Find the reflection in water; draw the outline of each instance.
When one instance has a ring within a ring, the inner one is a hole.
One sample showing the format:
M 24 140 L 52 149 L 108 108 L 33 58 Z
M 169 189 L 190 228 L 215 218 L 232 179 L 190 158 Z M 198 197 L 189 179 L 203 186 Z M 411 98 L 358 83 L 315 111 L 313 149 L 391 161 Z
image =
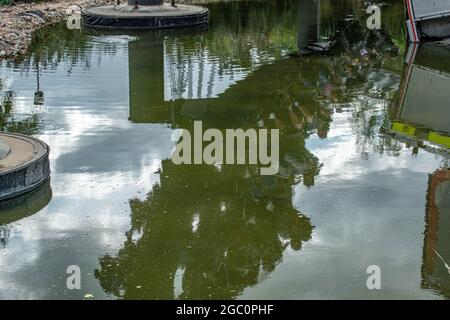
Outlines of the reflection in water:
M 362 1 L 266 0 L 211 4 L 211 21 L 208 31 L 118 34 L 69 31 L 60 26 L 40 31 L 30 53 L 22 61 L 4 63 L 0 74 L 3 103 L 0 124 L 5 131 L 28 131 L 51 143 L 53 196 L 47 208 L 13 228 L 5 222 L 1 237 L 10 239 L 5 250 L 0 250 L 0 297 L 81 298 L 88 292 L 96 298 L 359 298 L 440 297 L 446 294 L 429 290 L 439 269 L 428 268 L 421 287 L 420 266 L 422 262 L 423 202 L 428 172 L 442 172 L 442 157 L 422 153 L 413 158 L 396 136 L 380 134 L 391 128 L 395 97 L 401 78 L 405 40 L 401 0 L 383 8 L 382 31 L 367 31 Z M 204 128 L 280 128 L 280 173 L 267 178 L 257 175 L 257 166 L 176 166 L 168 159 L 174 143 L 170 137 L 175 128 L 191 130 L 195 120 L 202 120 Z M 83 271 L 83 292 L 66 291 L 65 282 L 53 275 L 64 273 L 68 264 L 79 264 Z M 380 292 L 369 292 L 365 286 L 367 265 L 381 264 L 386 279 Z M 328 40 L 334 44 L 326 54 L 299 55 L 309 43 Z M 36 61 L 39 61 L 39 85 L 46 90 L 43 106 L 32 104 L 36 86 Z M 440 196 L 434 196 L 442 222 L 443 207 Z M 29 128 L 18 123 L 37 114 Z M 445 246 L 433 245 L 447 259 Z
M 140 123 L 167 123 L 173 128 L 184 128 L 193 133 L 193 120 L 202 120 L 204 128 L 276 128 L 280 130 L 280 170 L 277 176 L 259 177 L 257 168 L 249 166 L 231 166 L 175 165 L 169 160 L 163 160 L 159 185 L 155 185 L 146 200 L 131 199 L 131 228 L 127 233 L 127 240 L 116 256 L 106 255 L 100 259 L 100 269 L 95 273 L 105 291 L 123 298 L 199 299 L 204 298 L 223 299 L 236 298 L 245 288 L 256 284 L 281 261 L 284 252 L 288 246 L 297 251 L 301 249 L 302 243 L 310 239 L 313 228 L 308 218 L 298 212 L 292 205 L 293 187 L 301 181 L 307 187 L 314 186 L 314 178 L 320 171 L 319 159 L 309 152 L 305 146 L 305 140 L 314 132 L 322 139 L 327 137 L 335 106 L 353 101 L 366 88 L 375 88 L 378 100 L 388 96 L 395 88 L 396 80 L 377 70 L 383 63 L 399 56 L 398 51 L 385 33 L 376 31 L 369 32 L 358 22 L 353 21 L 341 33 L 331 57 L 286 58 L 256 68 L 234 84 L 223 87 L 217 77 L 220 72 L 220 65 L 206 65 L 201 58 L 176 56 L 185 44 L 182 37 L 168 44 L 160 34 L 141 35 L 139 40 L 129 43 L 130 120 Z M 171 67 L 174 63 L 182 72 L 177 73 L 174 80 Z M 149 52 L 153 58 L 150 62 L 147 58 Z M 367 52 L 361 54 L 361 48 L 365 48 Z M 376 126 L 369 121 L 366 126 Z M 170 94 L 164 94 L 169 86 Z
M 20 220 L 28 216 L 30 216 L 38 212 L 48 205 L 52 196 L 52 192 L 50 184 L 50 179 L 36 189 L 24 195 L 8 200 L 0 202 L 0 246 L 6 247 L 9 234 L 9 224 Z
M 393 100 L 392 119 L 389 133 L 412 148 L 413 155 L 417 155 L 420 148 L 443 155 L 445 159 L 449 160 L 450 136 L 450 115 L 447 104 L 447 89 L 450 85 L 450 69 L 447 62 L 450 56 L 450 49 L 439 45 L 431 44 L 426 44 L 419 46 L 413 44 L 409 47 L 399 92 Z M 429 174 L 425 217 L 426 225 L 423 250 L 422 279 L 421 287 L 430 288 L 439 292 L 446 297 L 450 299 L 450 272 L 447 268 L 450 256 L 450 202 L 450 172 L 448 168 L 441 168 Z
M 448 266 L 450 265 L 450 170 L 446 169 L 439 169 L 429 176 L 429 184 L 427 194 L 426 225 L 423 254 L 422 277 L 422 286 L 425 288 L 431 288 L 443 294 L 445 297 L 450 298 L 450 270 Z
M 433 44 L 426 44 L 420 46 L 414 45 L 410 46 L 407 58 L 407 63 L 404 70 L 399 93 L 394 101 L 394 119 L 391 129 L 392 133 L 400 139 L 405 140 L 414 147 L 413 152 L 417 153 L 419 148 L 434 149 L 429 147 L 429 142 L 440 147 L 445 154 L 450 146 L 450 114 L 448 110 L 448 100 L 447 89 L 450 85 L 450 69 L 448 63 L 448 59 L 450 55 L 450 48 Z
M 13 132 L 17 132 L 25 134 L 33 134 L 37 132 L 39 123 L 39 118 L 38 114 L 24 115 L 17 114 L 14 106 L 15 102 L 15 92 L 11 90 L 6 90 L 3 94 L 0 104 L 0 131 Z
M 246 177 L 246 169 L 229 166 L 222 167 L 173 165 L 170 160 L 164 160 L 162 168 L 160 185 L 154 187 L 147 200 L 130 200 L 132 227 L 127 233 L 127 240 L 116 257 L 106 256 L 100 259 L 101 270 L 96 274 L 105 290 L 123 298 L 171 299 L 176 298 L 204 299 L 229 299 L 241 294 L 244 288 L 255 284 L 273 270 L 282 257 L 283 251 L 290 245 L 293 250 L 300 250 L 302 243 L 310 238 L 312 229 L 309 219 L 298 213 L 291 203 L 292 191 L 289 180 L 272 177 Z
M 34 95 L 34 105 L 43 105 L 44 101 L 44 92 L 40 90 L 40 73 L 39 60 L 36 60 L 36 81 L 37 85 L 35 94 Z
M 320 42 L 320 1 L 302 0 L 298 0 L 298 18 L 297 45 L 299 54 L 306 53 L 311 53 L 306 47 L 312 42 Z

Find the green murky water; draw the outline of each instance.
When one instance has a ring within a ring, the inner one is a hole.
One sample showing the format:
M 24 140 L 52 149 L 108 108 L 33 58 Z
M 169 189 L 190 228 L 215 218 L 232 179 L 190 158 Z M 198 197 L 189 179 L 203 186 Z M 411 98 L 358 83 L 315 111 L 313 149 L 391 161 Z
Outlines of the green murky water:
M 31 194 L 0 205 L 0 298 L 81 298 L 90 293 L 96 298 L 193 299 L 276 298 L 295 299 L 336 298 L 399 299 L 441 299 L 450 297 L 450 276 L 435 251 L 445 260 L 450 262 L 450 174 L 448 169 L 450 118 L 447 94 L 450 87 L 449 48 L 433 45 L 407 48 L 401 0 L 382 7 L 382 31 L 369 33 L 365 25 L 367 17 L 359 1 L 328 1 L 289 0 L 221 3 L 210 5 L 211 15 L 209 28 L 152 33 L 122 33 L 70 30 L 63 24 L 37 32 L 36 41 L 25 58 L 0 64 L 0 130 L 32 134 L 51 145 L 51 181 Z M 177 141 L 174 133 L 178 127 L 192 131 L 194 120 L 202 120 L 204 128 L 278 128 L 280 132 L 280 170 L 276 176 L 259 176 L 254 165 L 174 165 L 169 158 Z M 66 269 L 71 264 L 81 268 L 81 290 L 68 290 Z M 381 268 L 381 290 L 368 290 L 366 269 L 373 264 Z M 332 51 L 321 54 L 308 52 L 311 41 L 333 41 Z

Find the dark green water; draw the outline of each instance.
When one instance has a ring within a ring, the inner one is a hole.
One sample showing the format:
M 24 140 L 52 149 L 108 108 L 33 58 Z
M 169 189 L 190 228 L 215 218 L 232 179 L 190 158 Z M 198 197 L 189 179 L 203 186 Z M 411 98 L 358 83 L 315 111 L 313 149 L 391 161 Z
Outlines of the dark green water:
M 65 23 L 38 32 L 27 57 L 0 64 L 0 92 L 2 99 L 0 130 L 32 134 L 51 146 L 51 182 L 27 196 L 0 205 L 0 298 L 61 298 L 80 299 L 91 293 L 94 298 L 185 299 L 318 299 L 398 299 L 441 299 L 450 297 L 450 276 L 435 251 L 450 262 L 450 176 L 448 168 L 450 119 L 446 95 L 450 86 L 449 49 L 434 45 L 407 48 L 401 0 L 382 7 L 382 31 L 368 32 L 363 7 L 359 1 L 322 1 L 287 1 L 222 2 L 211 6 L 210 26 L 206 29 L 148 33 L 120 33 L 67 30 Z M 280 172 L 275 176 L 258 176 L 256 166 L 173 165 L 169 157 L 177 141 L 173 134 L 178 127 L 192 131 L 194 120 L 202 120 L 204 128 L 278 128 L 280 132 Z M 81 270 L 81 290 L 67 290 L 67 266 L 78 265 Z M 381 269 L 381 290 L 368 290 L 366 268 L 377 264 Z M 336 45 L 326 54 L 307 53 L 308 44 L 331 39 Z

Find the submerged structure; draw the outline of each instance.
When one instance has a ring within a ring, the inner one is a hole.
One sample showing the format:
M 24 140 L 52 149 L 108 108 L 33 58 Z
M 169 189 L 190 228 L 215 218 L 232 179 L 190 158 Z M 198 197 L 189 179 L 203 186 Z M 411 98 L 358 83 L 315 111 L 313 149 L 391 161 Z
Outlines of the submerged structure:
M 179 4 L 170 3 L 166 3 L 162 0 L 127 0 L 129 1 L 125 4 L 98 6 L 87 9 L 83 14 L 84 20 L 87 27 L 102 29 L 146 30 L 151 29 L 160 29 L 185 27 L 202 25 L 208 23 L 209 9 L 200 6 Z
M 49 156 L 49 147 L 41 141 L 25 135 L 8 133 L 0 133 L 0 201 L 14 197 L 26 193 L 35 189 L 47 181 L 50 175 Z

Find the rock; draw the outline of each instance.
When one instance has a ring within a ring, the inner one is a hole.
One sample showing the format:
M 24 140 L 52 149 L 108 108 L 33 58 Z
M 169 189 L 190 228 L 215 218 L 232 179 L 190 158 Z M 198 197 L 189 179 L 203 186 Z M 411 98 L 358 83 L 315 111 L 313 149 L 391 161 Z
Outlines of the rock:
M 21 16 L 22 19 L 29 22 L 33 19 L 32 18 L 31 16 L 27 16 L 23 15 L 25 16 Z
M 2 39 L 0 39 L 0 47 L 7 48 L 11 47 L 11 45 Z
M 444 39 L 436 42 L 439 44 L 443 45 L 450 46 L 450 38 L 446 38 Z
M 42 23 L 45 22 L 45 14 L 40 10 L 30 10 L 17 14 L 20 16 L 25 19 L 25 17 L 35 18 L 36 19 L 40 22 Z M 30 21 L 29 19 L 28 21 Z
M 70 5 L 70 6 L 66 8 L 65 13 L 66 11 L 66 14 L 70 15 L 76 13 L 81 13 L 81 7 L 77 5 Z

